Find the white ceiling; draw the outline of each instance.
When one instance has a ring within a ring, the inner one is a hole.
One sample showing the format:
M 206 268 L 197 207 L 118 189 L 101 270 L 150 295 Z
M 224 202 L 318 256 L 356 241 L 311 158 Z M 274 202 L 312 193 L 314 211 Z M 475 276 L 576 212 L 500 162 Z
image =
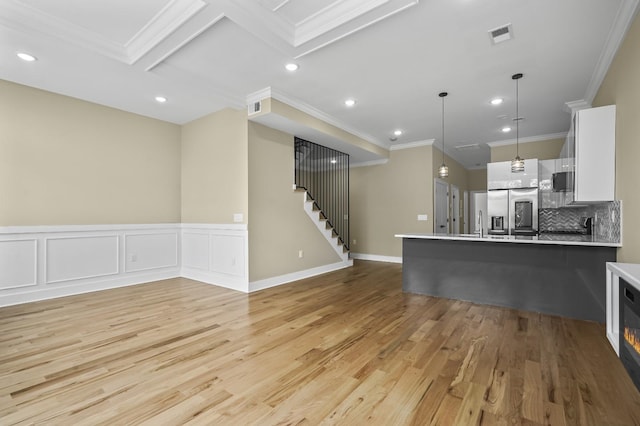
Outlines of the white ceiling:
M 289 102 L 385 148 L 435 139 L 441 145 L 441 91 L 447 91 L 445 140 L 447 153 L 471 169 L 489 161 L 488 143 L 511 140 L 515 136 L 499 130 L 515 116 L 515 85 L 510 76 L 521 71 L 520 89 L 521 141 L 558 136 L 569 129 L 569 116 L 564 103 L 575 101 L 591 102 L 619 44 L 638 9 L 638 0 L 169 0 L 1 0 L 0 5 L 0 78 L 180 124 L 227 107 L 245 108 L 248 96 L 269 87 Z M 493 46 L 487 31 L 511 23 L 514 39 Z M 39 58 L 35 63 L 22 62 L 14 54 L 24 50 Z M 292 60 L 301 66 L 296 73 L 287 72 L 283 66 Z M 506 100 L 500 107 L 490 106 L 489 100 L 498 95 Z M 348 109 L 342 102 L 349 96 L 357 100 L 356 106 Z M 389 141 L 395 128 L 405 131 L 396 141 Z M 163 105 L 153 101 L 157 94 L 170 99 Z M 351 162 L 370 161 L 370 155 L 359 158 L 356 152 Z M 478 144 L 478 148 L 458 150 L 456 146 Z

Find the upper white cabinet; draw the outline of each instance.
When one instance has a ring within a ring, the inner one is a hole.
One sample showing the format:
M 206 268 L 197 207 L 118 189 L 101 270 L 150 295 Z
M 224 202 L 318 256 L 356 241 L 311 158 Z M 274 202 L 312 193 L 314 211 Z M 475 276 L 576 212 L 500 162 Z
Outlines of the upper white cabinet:
M 615 125 L 616 105 L 602 107 L 580 110 L 575 113 L 573 127 L 574 135 L 568 136 L 568 157 L 575 157 L 574 173 L 575 173 L 574 202 L 588 202 L 611 201 L 615 200 Z M 576 139 L 570 143 L 572 136 Z
M 513 173 L 511 170 L 511 162 L 507 161 L 490 163 L 487 164 L 487 186 L 488 190 L 501 189 L 528 188 L 538 187 L 538 159 L 525 159 L 525 169 L 523 172 Z

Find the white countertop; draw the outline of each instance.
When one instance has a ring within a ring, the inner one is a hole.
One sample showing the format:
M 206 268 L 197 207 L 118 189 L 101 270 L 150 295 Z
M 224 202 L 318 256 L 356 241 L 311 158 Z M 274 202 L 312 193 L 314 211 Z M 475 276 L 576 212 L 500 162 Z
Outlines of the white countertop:
M 482 238 L 475 234 L 443 234 L 419 233 L 417 234 L 396 234 L 395 237 L 404 238 L 443 240 L 474 241 L 504 243 L 544 244 L 559 245 L 593 246 L 614 247 L 622 247 L 621 243 L 617 242 L 603 241 L 596 240 L 590 235 L 543 234 L 538 236 L 486 235 Z

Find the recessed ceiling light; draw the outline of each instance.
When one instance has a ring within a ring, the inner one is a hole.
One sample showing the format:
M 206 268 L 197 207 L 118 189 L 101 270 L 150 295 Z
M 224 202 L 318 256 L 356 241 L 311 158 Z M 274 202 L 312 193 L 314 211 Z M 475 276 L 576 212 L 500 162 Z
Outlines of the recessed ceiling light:
M 18 52 L 17 55 L 19 58 L 25 61 L 30 62 L 36 61 L 37 59 L 36 57 L 30 54 L 23 52 Z
M 399 136 L 403 134 L 403 131 L 399 129 L 396 130 L 392 133 L 396 136 Z
M 501 98 L 495 98 L 491 100 L 491 104 L 494 105 L 500 105 L 503 101 L 503 99 Z
M 288 71 L 292 72 L 298 70 L 299 66 L 298 64 L 293 63 L 289 63 L 285 65 L 285 67 Z
M 353 107 L 356 103 L 357 102 L 353 99 L 348 99 L 344 101 L 344 104 L 348 107 Z
M 168 99 L 166 97 L 162 96 L 156 96 L 155 99 L 158 103 L 163 103 L 167 102 Z
M 505 126 L 507 127 L 504 127 L 500 130 L 504 133 L 507 133 L 511 131 L 512 129 L 511 127 Z

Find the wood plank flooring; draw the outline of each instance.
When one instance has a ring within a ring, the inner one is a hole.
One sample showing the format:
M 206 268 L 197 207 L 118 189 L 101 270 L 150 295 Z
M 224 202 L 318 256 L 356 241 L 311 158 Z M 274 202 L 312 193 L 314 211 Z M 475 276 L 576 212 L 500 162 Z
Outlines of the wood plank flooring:
M 176 279 L 0 309 L 0 424 L 125 425 L 298 424 L 451 425 L 640 425 L 640 396 L 606 340 L 603 325 L 520 311 L 401 293 L 401 265 L 356 261 L 352 268 L 247 295 L 185 279 Z

